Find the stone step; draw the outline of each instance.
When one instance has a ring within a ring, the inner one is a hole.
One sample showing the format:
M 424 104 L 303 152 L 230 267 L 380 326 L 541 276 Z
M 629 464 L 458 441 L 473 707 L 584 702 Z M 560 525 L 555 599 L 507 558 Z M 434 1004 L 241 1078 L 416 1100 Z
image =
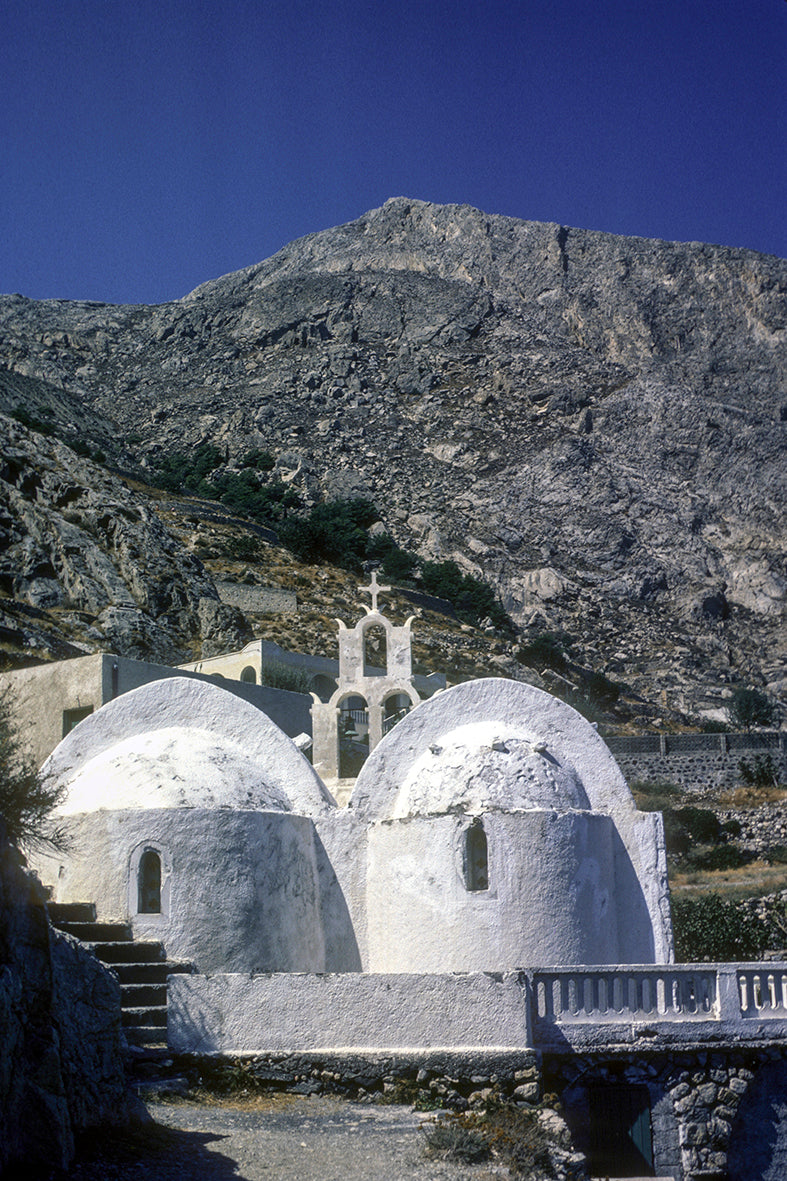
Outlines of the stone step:
M 150 1049 L 154 1048 L 163 1052 L 168 1049 L 166 1039 L 166 1028 L 161 1026 L 130 1026 L 124 1028 L 127 1044 L 132 1047 L 140 1048 L 144 1047 Z
M 80 902 L 60 903 L 51 901 L 46 904 L 51 923 L 58 928 L 61 922 L 91 923 L 96 921 L 96 904 L 91 902 Z
M 137 1008 L 129 1008 L 123 1007 L 121 1013 L 121 1022 L 124 1027 L 143 1028 L 159 1027 L 159 1034 L 162 1027 L 166 1028 L 167 1020 L 167 1005 L 162 1006 L 153 1006 Z
M 133 938 L 133 931 L 130 923 L 124 922 L 77 922 L 60 920 L 56 925 L 58 929 L 75 937 L 84 942 L 94 944 L 104 943 L 131 942 Z
M 167 986 L 165 982 L 153 984 L 125 983 L 121 984 L 121 1004 L 123 1008 L 137 1008 L 150 1005 L 155 1006 L 167 1006 Z
M 98 942 L 93 945 L 93 949 L 98 959 L 107 964 L 113 966 L 117 964 L 133 964 L 165 961 L 165 952 L 161 942 L 118 942 Z
M 161 961 L 130 963 L 112 963 L 112 968 L 122 985 L 165 984 L 169 974 L 190 973 L 194 970 L 192 964 L 163 960 Z

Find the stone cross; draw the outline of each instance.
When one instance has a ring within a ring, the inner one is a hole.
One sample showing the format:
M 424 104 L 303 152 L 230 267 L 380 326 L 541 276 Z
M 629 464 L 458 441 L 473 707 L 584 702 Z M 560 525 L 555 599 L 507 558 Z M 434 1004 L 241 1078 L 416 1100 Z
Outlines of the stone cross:
M 390 591 L 391 587 L 378 584 L 376 569 L 372 574 L 370 586 L 357 588 L 364 593 L 370 593 L 372 601 L 371 613 L 379 613 L 377 598 L 379 594 Z

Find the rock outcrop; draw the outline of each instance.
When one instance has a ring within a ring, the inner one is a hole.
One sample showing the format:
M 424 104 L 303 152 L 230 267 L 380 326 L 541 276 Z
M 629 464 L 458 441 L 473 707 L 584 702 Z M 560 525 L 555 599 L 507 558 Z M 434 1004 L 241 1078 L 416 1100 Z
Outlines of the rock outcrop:
M 15 381 L 33 381 L 59 422 L 95 419 L 95 440 L 103 448 L 115 422 L 115 460 L 145 464 L 209 441 L 222 448 L 230 465 L 252 446 L 275 454 L 278 474 L 305 498 L 362 492 L 374 499 L 394 539 L 430 558 L 449 558 L 494 582 L 513 617 L 525 627 L 571 632 L 583 660 L 650 697 L 665 693 L 688 712 L 719 705 L 726 683 L 740 679 L 785 691 L 785 575 L 787 264 L 749 251 L 619 237 L 399 198 L 345 226 L 305 237 L 256 266 L 205 284 L 180 301 L 148 308 L 0 298 L 0 361 Z
M 0 433 L 3 443 L 0 470 L 0 631 L 8 639 L 20 634 L 32 655 L 64 657 L 102 648 L 141 659 L 173 664 L 192 655 L 189 645 L 203 636 L 218 647 L 230 645 L 247 634 L 242 614 L 219 603 L 217 588 L 197 558 L 166 530 L 147 498 L 133 494 L 122 482 L 57 439 L 38 434 L 0 414 Z
M 74 1153 L 74 1134 L 92 1127 L 128 1124 L 137 1108 L 127 1092 L 120 1018 L 120 990 L 116 978 L 73 938 L 52 931 L 47 920 L 44 892 L 38 880 L 24 869 L 20 854 L 0 835 L 0 1091 L 0 1172 L 24 1167 L 26 1176 L 50 1176 L 68 1167 Z

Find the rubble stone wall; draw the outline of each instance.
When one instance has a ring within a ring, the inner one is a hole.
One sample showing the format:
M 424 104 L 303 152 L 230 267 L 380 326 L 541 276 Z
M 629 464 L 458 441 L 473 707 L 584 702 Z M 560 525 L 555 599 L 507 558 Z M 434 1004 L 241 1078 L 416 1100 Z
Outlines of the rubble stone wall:
M 134 1116 L 135 1102 L 127 1096 L 124 1068 L 124 1046 L 120 1022 L 120 991 L 116 978 L 74 939 L 51 932 L 46 912 L 44 891 L 37 878 L 25 870 L 22 856 L 2 837 L 0 841 L 0 1129 L 0 1174 L 21 1164 L 32 1174 L 67 1168 L 74 1153 L 74 1133 L 100 1124 L 125 1124 Z
M 777 769 L 777 776 L 787 781 L 787 744 L 784 733 L 769 732 L 746 734 L 697 734 L 629 736 L 616 736 L 605 739 L 628 782 L 664 780 L 679 784 L 689 791 L 703 791 L 721 788 L 733 788 L 741 783 L 740 762 L 744 759 L 751 765 L 757 757 L 771 757 Z

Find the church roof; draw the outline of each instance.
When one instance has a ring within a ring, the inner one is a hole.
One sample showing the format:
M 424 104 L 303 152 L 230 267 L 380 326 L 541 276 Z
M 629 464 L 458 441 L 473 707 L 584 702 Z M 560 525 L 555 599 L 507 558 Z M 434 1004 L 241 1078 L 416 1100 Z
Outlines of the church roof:
M 252 810 L 285 810 L 316 817 L 336 806 L 322 782 L 295 745 L 263 712 L 215 684 L 179 677 L 154 681 L 119 697 L 85 719 L 60 743 L 42 769 L 44 774 L 67 786 L 66 798 L 57 810 L 62 814 L 100 810 L 131 810 L 155 808 L 186 808 Z
M 399 792 L 391 814 L 394 819 L 410 816 L 442 814 L 453 810 L 476 815 L 486 812 L 543 809 L 568 810 L 590 808 L 587 796 L 572 766 L 559 760 L 540 743 L 531 741 L 502 721 L 483 721 L 463 725 L 432 742 L 410 768 Z

